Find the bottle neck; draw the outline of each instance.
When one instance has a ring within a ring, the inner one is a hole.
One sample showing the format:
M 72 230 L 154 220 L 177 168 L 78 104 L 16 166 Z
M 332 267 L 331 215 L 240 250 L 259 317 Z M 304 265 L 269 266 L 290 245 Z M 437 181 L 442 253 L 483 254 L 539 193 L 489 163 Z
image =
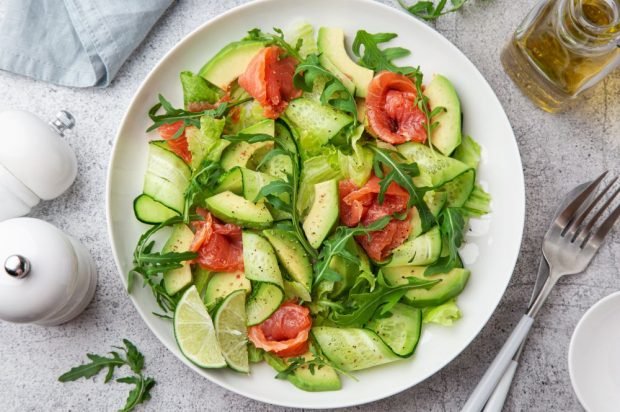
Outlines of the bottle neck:
M 620 46 L 620 0 L 558 0 L 556 12 L 558 36 L 566 46 L 585 54 L 593 54 L 609 53 Z

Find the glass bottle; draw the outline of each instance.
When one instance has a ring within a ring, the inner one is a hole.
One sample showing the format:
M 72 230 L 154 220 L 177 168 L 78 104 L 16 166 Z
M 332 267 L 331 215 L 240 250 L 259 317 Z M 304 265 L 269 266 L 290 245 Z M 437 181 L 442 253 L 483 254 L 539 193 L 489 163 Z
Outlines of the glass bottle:
M 530 11 L 502 52 L 501 61 L 507 73 L 528 97 L 541 108 L 549 112 L 556 112 L 566 108 L 575 97 L 598 82 L 620 64 L 620 0 L 544 0 Z

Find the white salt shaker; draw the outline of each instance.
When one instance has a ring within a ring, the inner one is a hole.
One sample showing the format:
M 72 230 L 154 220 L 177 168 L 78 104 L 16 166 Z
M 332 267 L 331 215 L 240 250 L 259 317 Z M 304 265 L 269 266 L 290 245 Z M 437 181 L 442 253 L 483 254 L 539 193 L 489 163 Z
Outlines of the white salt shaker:
M 51 224 L 35 218 L 15 218 L 0 222 L 0 320 L 18 323 L 31 323 L 48 326 L 62 324 L 72 319 L 81 313 L 93 298 L 97 280 L 96 268 L 89 254 L 83 245 Z
M 65 111 L 58 112 L 56 119 L 47 123 L 34 114 L 24 111 L 13 110 L 0 112 L 0 220 L 26 215 L 41 199 L 50 200 L 65 192 L 74 181 L 77 173 L 77 163 L 75 154 L 66 142 L 60 138 L 65 130 L 72 128 L 75 123 L 73 116 Z

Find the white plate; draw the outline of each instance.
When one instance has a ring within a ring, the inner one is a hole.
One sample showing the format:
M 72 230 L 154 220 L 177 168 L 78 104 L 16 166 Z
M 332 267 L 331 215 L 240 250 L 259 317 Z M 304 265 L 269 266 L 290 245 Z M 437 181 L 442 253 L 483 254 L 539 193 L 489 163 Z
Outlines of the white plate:
M 568 358 L 570 378 L 574 389 L 580 402 L 587 411 L 606 412 L 613 412 L 618 411 L 620 401 L 620 291 L 603 298 L 587 311 L 577 325 L 570 342 Z
M 274 379 L 274 372 L 266 365 L 255 366 L 250 377 L 226 370 L 203 370 L 188 362 L 178 350 L 170 323 L 151 314 L 158 309 L 149 290 L 137 288 L 131 297 L 139 312 L 156 336 L 180 359 L 200 375 L 230 390 L 254 399 L 278 405 L 308 408 L 331 408 L 361 404 L 389 396 L 415 385 L 437 372 L 463 351 L 484 326 L 499 302 L 509 282 L 519 252 L 524 219 L 524 186 L 521 162 L 515 139 L 508 120 L 494 92 L 473 64 L 451 43 L 427 25 L 390 7 L 366 0 L 314 0 L 310 2 L 283 0 L 268 0 L 251 3 L 232 10 L 208 22 L 186 37 L 161 60 L 142 84 L 129 107 L 118 132 L 109 169 L 107 199 L 109 233 L 117 265 L 124 283 L 131 264 L 135 243 L 146 227 L 135 220 L 132 211 L 132 201 L 141 191 L 147 156 L 147 137 L 144 131 L 149 125 L 147 112 L 160 92 L 178 106 L 182 106 L 182 93 L 178 77 L 180 71 L 189 69 L 197 71 L 207 59 L 229 42 L 241 38 L 251 28 L 260 27 L 267 31 L 274 27 L 286 27 L 296 20 L 305 20 L 316 25 L 335 26 L 344 28 L 350 42 L 358 28 L 372 32 L 396 32 L 399 36 L 394 43 L 412 49 L 412 56 L 402 64 L 420 65 L 428 80 L 434 72 L 444 74 L 453 82 L 460 96 L 464 113 L 464 129 L 481 143 L 484 149 L 479 178 L 493 196 L 493 213 L 484 219 L 473 222 L 464 257 L 473 274 L 466 289 L 458 299 L 464 317 L 451 328 L 430 326 L 425 328 L 415 356 L 408 360 L 358 373 L 359 383 L 345 378 L 340 392 L 311 393 L 300 391 L 288 383 Z

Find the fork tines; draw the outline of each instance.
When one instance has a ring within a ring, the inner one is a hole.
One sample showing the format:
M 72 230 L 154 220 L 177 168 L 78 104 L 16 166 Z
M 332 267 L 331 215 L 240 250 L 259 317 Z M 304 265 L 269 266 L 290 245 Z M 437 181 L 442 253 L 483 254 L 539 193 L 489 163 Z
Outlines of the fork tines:
M 597 195 L 597 190 L 609 172 L 605 171 L 589 185 L 563 211 L 556 220 L 562 231 L 561 236 L 570 239 L 572 244 L 576 242 L 582 248 L 588 245 L 598 247 L 620 217 L 620 204 L 616 200 L 620 191 L 620 185 L 617 176 L 611 179 Z

